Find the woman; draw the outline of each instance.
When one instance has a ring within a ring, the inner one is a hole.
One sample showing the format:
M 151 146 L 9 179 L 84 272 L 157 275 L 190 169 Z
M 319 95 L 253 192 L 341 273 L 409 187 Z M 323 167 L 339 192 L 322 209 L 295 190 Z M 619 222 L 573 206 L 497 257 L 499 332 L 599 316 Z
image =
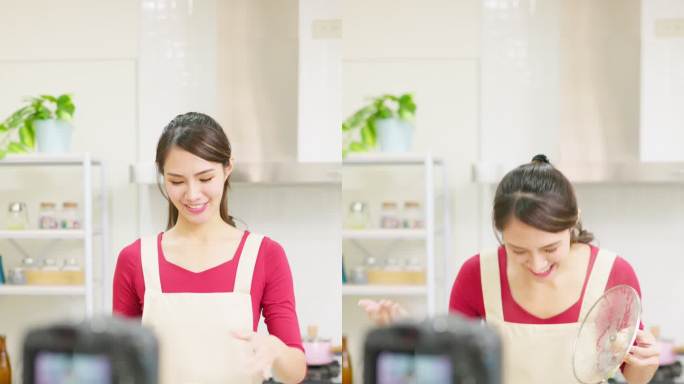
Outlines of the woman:
M 544 155 L 536 155 L 532 161 L 509 172 L 499 183 L 494 199 L 493 220 L 501 245 L 498 249 L 471 257 L 462 266 L 453 285 L 449 306 L 450 311 L 472 318 L 484 319 L 499 330 L 505 347 L 504 378 L 506 383 L 575 383 L 571 362 L 574 342 L 583 316 L 606 289 L 622 284 L 630 285 L 640 294 L 638 280 L 631 266 L 623 259 L 608 251 L 591 245 L 594 236 L 582 228 L 573 187 L 560 171 L 554 168 Z M 625 359 L 623 374 L 630 384 L 648 383 L 658 366 L 658 353 L 654 337 L 646 331 L 638 330 L 636 342 Z M 385 301 L 378 303 L 362 301 L 362 305 L 377 322 L 387 322 L 398 316 L 402 310 L 396 303 Z
M 237 229 L 227 209 L 227 193 L 232 166 L 230 144 L 222 128 L 210 116 L 192 112 L 175 117 L 165 128 L 157 145 L 156 162 L 159 173 L 163 176 L 163 194 L 170 203 L 167 230 L 156 235 L 139 239 L 122 250 L 117 261 L 113 285 L 113 310 L 115 314 L 130 317 L 142 317 L 142 323 L 155 329 L 160 343 L 160 370 L 162 383 L 243 383 L 260 382 L 269 377 L 272 369 L 279 380 L 286 383 L 297 383 L 304 378 L 306 367 L 296 313 L 291 273 L 282 246 L 267 237 Z M 255 333 L 262 309 L 269 335 Z

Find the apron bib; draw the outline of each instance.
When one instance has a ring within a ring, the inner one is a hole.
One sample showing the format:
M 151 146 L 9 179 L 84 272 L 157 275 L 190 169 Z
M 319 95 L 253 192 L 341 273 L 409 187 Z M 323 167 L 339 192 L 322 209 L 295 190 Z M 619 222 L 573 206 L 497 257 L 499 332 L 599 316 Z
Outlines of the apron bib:
M 197 293 L 162 293 L 161 288 L 158 259 L 157 236 L 150 236 L 141 239 L 141 254 L 145 286 L 144 305 L 142 319 L 142 323 L 155 331 L 159 344 L 160 384 L 215 384 L 238 383 L 262 383 L 260 377 L 247 372 L 246 367 L 253 352 L 248 342 L 236 339 L 230 331 L 253 330 L 253 315 L 250 291 L 255 262 L 263 236 L 249 233 L 240 256 L 233 292 Z
M 505 384 L 539 384 L 556 383 L 561 384 L 580 383 L 574 378 L 572 361 L 574 343 L 579 331 L 582 320 L 595 301 L 603 294 L 616 256 L 611 252 L 600 250 L 592 267 L 582 300 L 582 304 L 578 321 L 574 323 L 560 324 L 526 324 L 504 322 L 498 254 L 495 250 L 480 254 L 481 277 L 486 318 L 486 322 L 498 330 L 502 339 L 503 353 L 503 376 Z

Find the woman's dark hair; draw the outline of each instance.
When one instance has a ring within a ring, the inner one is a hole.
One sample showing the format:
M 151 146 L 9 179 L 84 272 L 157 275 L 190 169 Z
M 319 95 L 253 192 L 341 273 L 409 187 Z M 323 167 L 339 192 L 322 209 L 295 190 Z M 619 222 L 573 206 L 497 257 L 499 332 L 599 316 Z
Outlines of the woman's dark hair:
M 507 173 L 498 185 L 494 199 L 493 218 L 494 227 L 500 232 L 512 217 L 543 231 L 557 233 L 571 228 L 571 243 L 591 243 L 594 239 L 593 234 L 583 229 L 580 221 L 575 192 L 573 187 L 569 180 L 551 164 L 545 154 L 535 155 L 530 163 L 524 164 Z
M 231 145 L 222 127 L 213 119 L 207 115 L 195 112 L 189 112 L 177 116 L 165 127 L 159 139 L 156 151 L 156 163 L 159 174 L 164 176 L 164 166 L 168 153 L 173 147 L 177 147 L 195 155 L 207 161 L 221 163 L 224 167 L 229 165 L 231 160 Z M 230 176 L 224 183 L 222 196 L 220 204 L 220 217 L 231 226 L 236 226 L 233 217 L 228 214 L 227 193 L 229 186 Z M 168 198 L 160 184 L 158 183 L 160 190 L 169 203 L 169 213 L 167 225 L 167 230 L 174 226 L 178 218 L 178 211 Z

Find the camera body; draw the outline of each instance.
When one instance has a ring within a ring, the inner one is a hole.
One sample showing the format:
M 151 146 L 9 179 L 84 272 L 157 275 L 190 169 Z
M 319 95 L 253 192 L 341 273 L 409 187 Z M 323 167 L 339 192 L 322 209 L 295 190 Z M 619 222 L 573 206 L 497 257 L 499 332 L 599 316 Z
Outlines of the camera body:
M 460 383 L 483 384 L 500 384 L 502 380 L 502 353 L 500 340 L 496 332 L 482 322 L 469 320 L 458 316 L 449 315 L 428 319 L 419 323 L 411 322 L 403 322 L 372 330 L 368 334 L 365 341 L 364 362 L 364 384 L 403 384 L 416 383 L 427 384 Z
M 112 317 L 102 317 L 78 323 L 64 322 L 32 329 L 25 336 L 23 348 L 24 367 L 23 372 L 23 383 L 28 384 L 60 384 L 70 382 L 113 384 L 158 384 L 158 347 L 156 338 L 150 330 L 142 327 L 138 321 L 128 320 Z

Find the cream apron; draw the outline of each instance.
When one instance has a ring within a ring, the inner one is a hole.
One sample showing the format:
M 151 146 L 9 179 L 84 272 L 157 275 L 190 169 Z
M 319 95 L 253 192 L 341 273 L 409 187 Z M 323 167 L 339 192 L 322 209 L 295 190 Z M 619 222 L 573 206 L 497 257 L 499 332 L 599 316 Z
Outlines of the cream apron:
M 480 257 L 482 287 L 487 323 L 492 325 L 499 331 L 503 342 L 503 383 L 508 384 L 553 384 L 578 383 L 574 376 L 572 364 L 574 342 L 582 320 L 595 301 L 603 294 L 615 259 L 615 254 L 603 250 L 599 251 L 589 277 L 583 299 L 578 322 L 565 324 L 522 324 L 505 322 L 503 316 L 498 258 L 497 251 L 482 253 Z
M 142 318 L 142 323 L 152 328 L 158 337 L 160 350 L 160 384 L 189 384 L 262 383 L 257 377 L 246 372 L 246 367 L 250 356 L 253 352 L 248 342 L 236 339 L 230 332 L 249 330 L 253 330 L 253 315 L 250 291 L 255 262 L 263 237 L 249 232 L 240 256 L 233 292 L 201 293 L 163 293 L 161 290 L 158 259 L 157 236 L 141 238 L 141 254 L 145 286 L 144 307 Z

